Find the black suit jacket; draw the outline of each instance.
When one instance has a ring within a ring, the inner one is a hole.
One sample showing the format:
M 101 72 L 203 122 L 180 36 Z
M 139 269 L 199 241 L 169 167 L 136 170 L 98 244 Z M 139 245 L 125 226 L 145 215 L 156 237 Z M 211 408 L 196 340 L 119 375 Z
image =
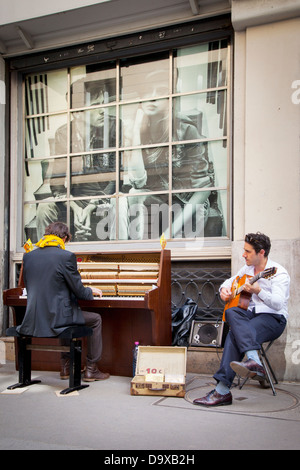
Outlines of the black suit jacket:
M 23 269 L 24 281 L 27 292 L 27 306 L 25 315 L 22 324 L 18 327 L 18 331 L 23 334 L 41 337 L 46 337 L 57 336 L 66 328 L 73 325 L 84 325 L 85 323 L 81 310 L 76 299 L 93 300 L 93 295 L 92 290 L 82 284 L 81 278 L 77 268 L 76 258 L 75 254 L 57 247 L 45 247 L 43 248 L 38 248 L 24 255 L 23 260 Z

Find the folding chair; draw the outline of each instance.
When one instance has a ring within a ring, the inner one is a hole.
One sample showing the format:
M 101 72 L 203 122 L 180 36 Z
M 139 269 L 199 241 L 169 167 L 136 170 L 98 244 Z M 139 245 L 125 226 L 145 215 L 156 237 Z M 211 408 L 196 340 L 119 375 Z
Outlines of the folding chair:
M 278 384 L 278 381 L 267 356 L 267 353 L 272 345 L 274 341 L 273 339 L 272 341 L 268 342 L 267 346 L 265 348 L 262 344 L 259 353 L 261 361 L 266 373 L 266 378 L 272 390 L 274 396 L 276 396 L 276 392 L 274 386 L 274 384 Z M 247 381 L 249 377 L 246 377 L 239 386 L 239 389 L 243 389 L 242 388 Z M 260 381 L 261 386 L 264 386 L 263 383 L 265 381 Z

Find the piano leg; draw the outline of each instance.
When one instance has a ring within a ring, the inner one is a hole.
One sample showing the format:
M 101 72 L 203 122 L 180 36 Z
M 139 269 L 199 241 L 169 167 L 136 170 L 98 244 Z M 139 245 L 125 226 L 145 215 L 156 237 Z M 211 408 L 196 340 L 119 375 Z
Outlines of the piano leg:
M 151 310 L 152 326 L 152 335 L 153 345 L 160 346 L 170 346 L 172 342 L 171 322 L 167 321 L 165 322 L 159 321 L 159 317 L 161 313 L 162 312 L 158 311 Z

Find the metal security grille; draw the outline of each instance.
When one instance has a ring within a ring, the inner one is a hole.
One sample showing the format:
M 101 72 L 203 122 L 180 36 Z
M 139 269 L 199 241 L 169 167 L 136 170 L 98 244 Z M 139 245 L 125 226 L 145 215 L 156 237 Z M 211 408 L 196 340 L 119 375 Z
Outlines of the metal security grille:
M 225 263 L 219 267 L 207 266 L 202 268 L 200 263 L 195 262 L 188 265 L 185 262 L 185 267 L 181 267 L 179 263 L 172 263 L 172 308 L 177 308 L 183 305 L 188 298 L 194 300 L 198 306 L 196 317 L 200 319 L 213 319 L 219 320 L 222 316 L 224 305 L 219 295 L 219 288 L 225 279 L 229 278 L 231 274 L 230 265 Z

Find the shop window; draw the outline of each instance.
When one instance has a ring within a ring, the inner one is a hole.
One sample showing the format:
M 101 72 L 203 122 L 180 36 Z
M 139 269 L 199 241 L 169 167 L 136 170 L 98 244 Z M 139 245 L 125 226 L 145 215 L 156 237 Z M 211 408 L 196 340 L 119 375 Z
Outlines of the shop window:
M 105 64 L 86 65 L 26 75 L 24 79 L 25 128 L 24 157 L 24 237 L 36 242 L 43 234 L 45 228 L 51 221 L 60 220 L 70 225 L 74 242 L 99 242 L 133 240 L 158 240 L 164 232 L 166 239 L 181 240 L 228 237 L 229 155 L 227 115 L 229 95 L 228 82 L 228 42 L 224 40 L 175 49 L 155 55 L 119 60 Z

